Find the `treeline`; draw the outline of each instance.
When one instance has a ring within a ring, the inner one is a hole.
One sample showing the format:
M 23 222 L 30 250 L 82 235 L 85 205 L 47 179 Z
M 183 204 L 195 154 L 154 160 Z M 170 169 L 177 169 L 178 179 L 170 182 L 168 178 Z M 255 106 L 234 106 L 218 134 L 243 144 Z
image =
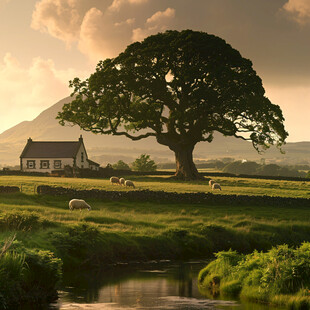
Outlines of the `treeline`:
M 310 166 L 306 165 L 282 166 L 275 164 L 260 164 L 256 162 L 252 161 L 235 161 L 226 165 L 222 168 L 222 172 L 226 173 L 230 173 L 238 175 L 241 174 L 253 175 L 264 176 L 273 176 L 294 177 L 298 177 L 305 178 L 310 177 Z M 303 171 L 306 170 L 308 170 L 308 172 Z
M 249 175 L 264 176 L 287 177 L 310 178 L 310 165 L 283 165 L 258 163 L 253 161 L 236 161 L 231 158 L 225 158 L 220 160 L 199 161 L 195 162 L 197 169 L 213 169 L 226 174 L 239 175 Z M 171 169 L 175 168 L 175 163 L 163 163 L 158 165 L 158 169 Z

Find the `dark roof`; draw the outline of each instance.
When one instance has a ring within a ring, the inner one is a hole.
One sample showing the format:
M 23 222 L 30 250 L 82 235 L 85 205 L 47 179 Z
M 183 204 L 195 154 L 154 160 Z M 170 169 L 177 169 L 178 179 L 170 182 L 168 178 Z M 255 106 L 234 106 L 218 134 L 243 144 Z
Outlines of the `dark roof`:
M 88 161 L 90 165 L 100 166 L 101 165 L 89 159 L 86 160 Z
M 24 149 L 20 157 L 23 158 L 74 158 L 76 155 L 82 142 L 80 141 L 53 141 L 49 142 L 41 141 L 33 141 L 29 139 L 27 144 Z

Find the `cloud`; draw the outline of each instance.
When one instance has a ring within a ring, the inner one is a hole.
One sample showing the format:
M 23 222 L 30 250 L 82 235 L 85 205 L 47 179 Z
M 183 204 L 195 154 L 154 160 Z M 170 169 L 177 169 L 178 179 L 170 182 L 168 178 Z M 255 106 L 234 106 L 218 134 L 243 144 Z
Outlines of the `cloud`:
M 76 42 L 79 50 L 95 63 L 102 59 L 113 57 L 117 56 L 129 44 L 133 41 L 140 40 L 151 34 L 166 30 L 171 26 L 175 16 L 175 11 L 172 7 L 162 10 L 158 10 L 149 3 L 149 0 L 96 0 L 91 1 L 71 0 L 42 0 L 37 2 L 32 17 L 31 27 L 44 33 L 47 33 L 56 38 L 63 41 L 69 46 Z
M 301 25 L 304 25 L 310 23 L 310 1 L 308 0 L 289 0 L 288 2 L 284 4 L 283 9 L 286 13 L 288 13 L 291 18 Z
M 151 17 L 146 20 L 145 27 L 143 28 L 137 28 L 133 30 L 132 39 L 134 41 L 140 41 L 144 39 L 146 37 L 152 34 L 156 34 L 156 33 L 165 31 L 166 30 L 172 25 L 174 17 L 175 17 L 175 9 L 171 8 L 168 8 L 164 11 L 159 11 L 152 15 Z
M 83 18 L 80 1 L 76 0 L 41 0 L 35 4 L 35 9 L 32 15 L 31 27 L 36 30 L 47 33 L 54 37 L 64 41 L 68 44 L 70 44 L 74 41 L 78 40 L 79 36 L 80 26 L 82 22 Z
M 132 31 L 132 26 L 135 22 L 135 19 L 131 18 L 119 22 L 115 21 L 114 16 L 95 8 L 91 8 L 85 15 L 81 27 L 78 46 L 81 52 L 88 56 L 92 61 L 97 62 L 101 59 L 114 57 L 118 54 L 129 44 Z
M 39 114 L 43 109 L 48 107 L 55 103 L 59 100 L 69 95 L 71 91 L 68 86 L 68 81 L 76 76 L 87 76 L 86 72 L 77 72 L 70 68 L 66 70 L 56 70 L 53 60 L 45 60 L 39 57 L 34 59 L 28 68 L 21 66 L 18 60 L 9 53 L 7 53 L 0 62 L 0 80 L 2 81 L 0 85 L 1 101 L 6 108 L 6 113 L 0 115 L 0 131 L 4 130 L 22 121 L 32 119 L 34 115 Z M 24 111 L 21 113 L 15 113 L 18 111 Z
M 109 6 L 108 10 L 112 11 L 119 11 L 123 5 L 124 6 L 126 4 L 131 4 L 131 5 L 147 3 L 150 0 L 113 0 L 112 4 Z

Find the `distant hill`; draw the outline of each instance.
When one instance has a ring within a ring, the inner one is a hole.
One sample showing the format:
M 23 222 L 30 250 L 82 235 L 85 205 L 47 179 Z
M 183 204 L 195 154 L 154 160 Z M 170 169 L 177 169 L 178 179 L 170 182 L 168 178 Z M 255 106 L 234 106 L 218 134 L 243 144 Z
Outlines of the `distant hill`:
M 98 135 L 80 130 L 78 126 L 60 126 L 55 117 L 65 103 L 69 102 L 73 98 L 69 97 L 58 102 L 38 115 L 34 120 L 22 122 L 0 134 L 0 165 L 10 165 L 19 163 L 19 157 L 26 142 L 29 137 L 38 141 L 64 141 L 77 140 L 81 133 L 82 134 L 90 158 L 104 165 L 108 163 L 114 163 L 120 159 L 126 162 L 131 162 L 138 156 L 143 153 L 150 154 L 153 159 L 157 162 L 165 162 L 174 161 L 174 154 L 168 148 L 157 143 L 155 138 L 152 137 L 138 141 L 132 141 L 125 137 L 118 137 L 110 135 Z M 269 150 L 262 156 L 257 153 L 249 142 L 232 137 L 225 137 L 217 133 L 212 143 L 199 143 L 196 147 L 194 153 L 194 159 L 204 160 L 217 158 L 230 157 L 237 159 L 260 160 L 262 157 L 269 161 L 292 163 L 310 163 L 310 142 L 288 143 L 285 147 L 286 154 L 284 155 L 275 149 Z

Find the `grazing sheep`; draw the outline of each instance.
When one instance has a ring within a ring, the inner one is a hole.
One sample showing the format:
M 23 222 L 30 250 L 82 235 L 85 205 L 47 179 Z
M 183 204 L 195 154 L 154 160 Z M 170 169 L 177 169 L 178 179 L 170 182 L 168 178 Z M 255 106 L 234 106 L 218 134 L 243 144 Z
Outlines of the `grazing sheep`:
M 80 210 L 84 209 L 88 209 L 89 212 L 91 210 L 91 206 L 88 204 L 83 200 L 79 199 L 72 199 L 69 203 L 69 208 L 71 211 L 75 209 L 80 209 Z
M 220 184 L 218 183 L 213 183 L 212 186 L 212 190 L 213 190 L 217 189 L 222 190 Z
M 135 188 L 135 187 L 134 183 L 130 180 L 126 180 L 125 183 L 126 188 L 128 185 L 128 187 L 132 187 Z
M 112 185 L 115 184 L 120 185 L 120 181 L 118 177 L 112 176 L 110 179 L 110 181 Z
M 119 181 L 120 185 L 125 185 L 125 179 L 124 178 L 120 178 Z
M 210 179 L 209 181 L 209 185 L 212 189 L 212 185 L 216 182 L 214 180 Z

